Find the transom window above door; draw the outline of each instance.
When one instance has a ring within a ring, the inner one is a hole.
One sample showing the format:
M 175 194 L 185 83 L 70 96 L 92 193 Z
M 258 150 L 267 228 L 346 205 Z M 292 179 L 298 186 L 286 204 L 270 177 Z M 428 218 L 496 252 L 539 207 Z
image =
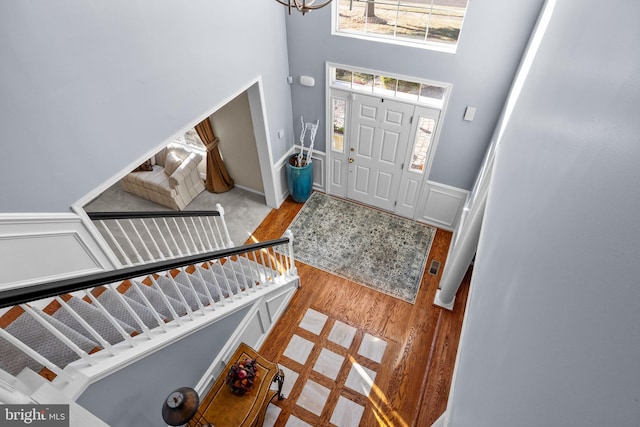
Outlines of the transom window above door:
M 450 86 L 449 84 L 430 81 L 422 81 L 390 75 L 381 75 L 370 71 L 336 66 L 329 66 L 329 86 L 339 89 L 369 93 L 387 98 L 395 98 L 402 101 L 425 105 L 433 108 L 442 109 L 446 94 Z
M 338 0 L 333 2 L 333 17 L 332 24 L 333 34 L 345 36 L 364 38 L 376 41 L 393 43 L 448 52 L 455 52 L 467 7 L 468 0 Z

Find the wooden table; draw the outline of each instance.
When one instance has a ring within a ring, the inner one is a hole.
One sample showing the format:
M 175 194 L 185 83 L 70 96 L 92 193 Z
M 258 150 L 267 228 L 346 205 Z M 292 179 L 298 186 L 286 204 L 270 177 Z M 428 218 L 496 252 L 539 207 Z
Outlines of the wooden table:
M 200 405 L 200 411 L 208 422 L 217 427 L 258 427 L 262 425 L 269 402 L 276 396 L 282 400 L 282 387 L 284 379 L 284 373 L 276 364 L 267 360 L 245 343 L 241 343 L 229 361 L 217 380 Z M 241 396 L 234 394 L 225 383 L 226 376 L 231 366 L 235 363 L 248 359 L 256 359 L 259 375 L 251 391 Z M 278 390 L 271 390 L 270 387 L 273 382 L 278 382 Z

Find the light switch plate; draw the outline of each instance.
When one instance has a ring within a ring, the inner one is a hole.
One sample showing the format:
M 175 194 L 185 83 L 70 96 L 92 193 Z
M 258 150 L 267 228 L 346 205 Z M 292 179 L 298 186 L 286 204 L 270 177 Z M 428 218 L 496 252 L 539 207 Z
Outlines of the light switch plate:
M 473 121 L 476 111 L 476 107 L 468 106 L 467 106 L 465 110 L 464 117 L 462 118 L 466 121 Z

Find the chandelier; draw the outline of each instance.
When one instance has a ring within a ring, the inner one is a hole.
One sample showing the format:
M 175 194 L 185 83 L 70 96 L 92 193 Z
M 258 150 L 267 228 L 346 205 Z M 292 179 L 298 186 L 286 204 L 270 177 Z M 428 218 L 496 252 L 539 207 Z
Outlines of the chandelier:
M 333 0 L 328 0 L 324 1 L 319 4 L 315 4 L 316 0 L 289 0 L 285 1 L 281 0 L 275 0 L 279 3 L 284 5 L 288 7 L 289 14 L 291 14 L 292 9 L 295 8 L 304 15 L 307 12 L 311 10 L 319 9 L 329 4 Z

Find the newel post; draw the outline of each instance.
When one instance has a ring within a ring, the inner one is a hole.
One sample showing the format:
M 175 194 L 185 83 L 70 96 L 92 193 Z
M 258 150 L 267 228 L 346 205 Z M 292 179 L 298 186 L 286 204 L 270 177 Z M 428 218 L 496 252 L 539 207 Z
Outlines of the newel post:
M 224 209 L 220 203 L 216 203 L 216 208 L 217 210 L 220 214 L 224 234 L 223 238 L 226 240 L 225 247 L 228 248 L 234 247 L 234 243 L 232 242 L 224 217 L 224 213 L 225 215 Z
M 289 269 L 289 273 L 294 275 L 298 275 L 297 269 L 295 265 L 295 260 L 293 252 L 293 245 L 294 237 L 292 231 L 289 229 L 287 229 L 284 234 L 284 238 L 285 237 L 289 239 L 288 246 L 288 253 L 287 255 L 289 259 L 290 268 Z

